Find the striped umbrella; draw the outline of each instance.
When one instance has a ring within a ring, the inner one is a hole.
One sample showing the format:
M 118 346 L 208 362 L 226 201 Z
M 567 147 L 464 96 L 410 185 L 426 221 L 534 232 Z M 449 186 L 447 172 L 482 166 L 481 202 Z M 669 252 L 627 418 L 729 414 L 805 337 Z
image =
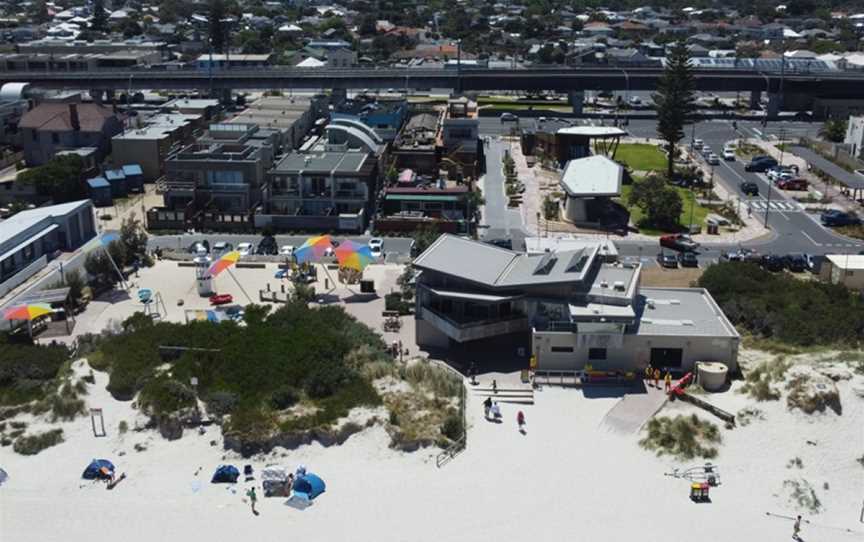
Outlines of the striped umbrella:
M 6 320 L 25 320 L 30 321 L 38 317 L 52 313 L 53 311 L 49 305 L 45 304 L 32 304 L 28 305 L 23 305 L 15 306 L 5 310 L 2 317 Z
M 356 270 L 361 273 L 370 263 L 376 260 L 372 254 L 370 247 L 364 244 L 360 244 L 346 240 L 335 249 L 335 254 L 341 268 L 347 268 Z
M 209 270 L 210 275 L 214 277 L 235 264 L 239 261 L 240 257 L 239 251 L 233 251 L 225 254 L 212 264 Z
M 309 238 L 298 248 L 294 252 L 294 256 L 298 263 L 305 263 L 318 261 L 324 256 L 328 248 L 332 249 L 333 245 L 330 235 L 323 235 Z

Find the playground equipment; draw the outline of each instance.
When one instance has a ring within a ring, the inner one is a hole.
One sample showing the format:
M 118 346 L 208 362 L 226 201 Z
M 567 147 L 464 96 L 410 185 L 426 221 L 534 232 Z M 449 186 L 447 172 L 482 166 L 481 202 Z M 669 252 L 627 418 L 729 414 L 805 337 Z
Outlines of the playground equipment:
M 718 467 L 709 462 L 707 462 L 703 465 L 682 469 L 675 468 L 672 472 L 663 474 L 666 476 L 687 480 L 693 483 L 705 483 L 712 487 L 716 487 L 720 485 L 720 475 Z
M 102 408 L 98 408 L 94 409 L 90 409 L 91 424 L 94 435 L 94 437 L 106 437 L 107 435 L 105 428 L 103 413 Z
M 137 293 L 138 300 L 143 305 L 144 311 L 143 309 L 144 314 L 155 320 L 161 318 L 163 314 L 168 313 L 160 292 L 154 292 L 149 288 L 140 288 Z

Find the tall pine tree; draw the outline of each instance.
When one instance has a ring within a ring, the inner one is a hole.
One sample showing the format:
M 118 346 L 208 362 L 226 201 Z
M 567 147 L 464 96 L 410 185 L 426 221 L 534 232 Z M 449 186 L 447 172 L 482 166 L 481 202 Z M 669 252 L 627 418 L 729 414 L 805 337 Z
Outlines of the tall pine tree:
M 226 45 L 226 30 L 224 20 L 226 16 L 226 8 L 223 0 L 211 0 L 209 6 L 209 39 L 214 52 L 219 53 L 223 53 Z
M 674 47 L 666 59 L 666 64 L 664 72 L 657 84 L 657 91 L 652 97 L 656 107 L 658 118 L 657 132 L 666 143 L 668 158 L 667 174 L 669 179 L 673 179 L 675 151 L 676 144 L 684 137 L 684 126 L 695 110 L 694 80 L 689 52 L 683 42 L 679 41 Z
M 90 28 L 95 31 L 104 32 L 108 30 L 108 15 L 104 6 L 104 0 L 94 0 L 93 15 L 90 25 Z

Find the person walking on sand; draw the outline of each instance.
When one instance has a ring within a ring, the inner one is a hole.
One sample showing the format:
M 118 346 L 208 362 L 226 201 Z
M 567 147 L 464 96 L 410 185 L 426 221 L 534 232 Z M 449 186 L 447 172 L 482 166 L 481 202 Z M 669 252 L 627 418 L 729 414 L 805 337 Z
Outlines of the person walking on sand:
M 484 402 L 483 401 L 484 410 L 484 414 L 487 419 L 489 418 L 490 411 L 492 407 L 492 403 L 491 396 L 488 396 Z
M 802 519 L 801 515 L 798 515 L 793 525 L 793 534 L 792 538 L 795 540 L 800 540 L 799 531 L 800 533 Z
M 669 393 L 671 389 L 671 383 L 672 379 L 671 374 L 667 369 L 667 371 L 664 377 L 665 389 L 665 393 Z
M 497 382 L 494 378 L 492 381 L 492 389 L 493 393 L 497 394 L 498 390 L 497 389 Z
M 253 514 L 257 516 L 259 514 L 255 508 L 257 500 L 257 497 L 254 486 L 245 494 L 249 497 Z
M 654 385 L 658 390 L 659 388 L 659 382 L 661 375 L 661 373 L 659 369 L 654 369 L 653 375 Z
M 651 386 L 652 370 L 649 364 L 645 369 L 645 379 L 646 385 Z
M 518 428 L 520 433 L 524 433 L 525 417 L 524 413 L 520 410 L 517 414 L 517 422 Z

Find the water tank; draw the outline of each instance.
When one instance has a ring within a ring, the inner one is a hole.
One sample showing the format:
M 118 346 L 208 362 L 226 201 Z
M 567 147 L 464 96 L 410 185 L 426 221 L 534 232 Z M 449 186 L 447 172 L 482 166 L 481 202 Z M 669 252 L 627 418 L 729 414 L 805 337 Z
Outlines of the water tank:
M 696 366 L 698 383 L 707 391 L 719 391 L 725 386 L 728 375 L 728 368 L 725 364 L 716 362 L 697 362 Z

